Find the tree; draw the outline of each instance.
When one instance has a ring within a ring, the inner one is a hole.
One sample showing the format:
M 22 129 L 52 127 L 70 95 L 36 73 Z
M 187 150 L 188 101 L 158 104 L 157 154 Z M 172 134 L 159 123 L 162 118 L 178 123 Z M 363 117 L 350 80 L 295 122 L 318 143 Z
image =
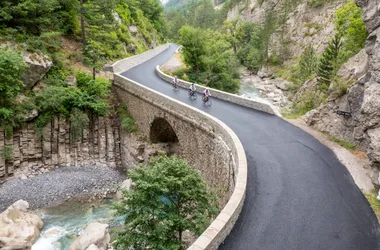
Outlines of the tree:
M 105 56 L 106 56 L 104 52 L 101 44 L 93 40 L 90 40 L 87 45 L 85 51 L 85 61 L 93 70 L 93 80 L 95 80 L 96 76 L 96 70 L 104 64 L 105 60 Z
M 130 172 L 129 176 L 135 184 L 131 191 L 123 193 L 124 197 L 120 204 L 114 204 L 118 215 L 125 215 L 124 230 L 118 232 L 118 236 L 115 244 L 115 248 L 128 249 L 181 249 L 186 246 L 182 240 L 183 233 L 186 229 L 197 235 L 201 234 L 205 229 L 209 223 L 211 218 L 217 214 L 216 201 L 215 196 L 208 191 L 205 183 L 198 172 L 190 167 L 185 161 L 175 156 L 170 157 L 164 156 L 152 159 L 148 165 L 140 165 Z
M 205 45 L 205 31 L 188 26 L 183 26 L 179 31 L 179 41 L 181 45 L 182 43 L 183 48 L 182 52 L 184 56 L 184 60 L 186 64 L 192 67 L 193 71 L 199 71 L 202 66 L 202 56 L 204 56 L 206 52 Z
M 229 40 L 233 47 L 233 50 L 235 54 L 237 51 L 237 31 L 239 19 L 231 19 L 233 20 L 228 20 L 223 23 L 223 25 L 222 29 L 227 33 L 230 35 Z
M 338 59 L 339 53 L 342 47 L 341 37 L 337 33 L 332 40 L 329 43 L 322 56 L 320 60 L 317 74 L 319 78 L 318 79 L 319 84 L 321 90 L 326 90 L 329 86 L 334 75 L 337 70 L 338 66 Z
M 301 81 L 305 81 L 307 77 L 311 76 L 316 71 L 317 67 L 317 59 L 315 51 L 312 45 L 308 45 L 304 50 L 301 56 L 301 59 L 299 63 Z

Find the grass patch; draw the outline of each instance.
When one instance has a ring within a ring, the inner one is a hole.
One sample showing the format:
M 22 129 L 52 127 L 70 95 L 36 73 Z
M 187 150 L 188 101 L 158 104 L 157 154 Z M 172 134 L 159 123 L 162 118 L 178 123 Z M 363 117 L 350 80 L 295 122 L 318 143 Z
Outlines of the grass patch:
M 373 190 L 369 193 L 365 194 L 365 196 L 370 204 L 370 205 L 374 212 L 377 217 L 377 218 L 380 223 L 380 201 L 376 199 L 377 195 L 377 194 L 376 190 Z
M 356 146 L 347 141 L 341 139 L 329 134 L 325 132 L 321 132 L 324 134 L 328 137 L 329 137 L 330 140 L 338 144 L 346 149 L 351 151 L 356 149 Z

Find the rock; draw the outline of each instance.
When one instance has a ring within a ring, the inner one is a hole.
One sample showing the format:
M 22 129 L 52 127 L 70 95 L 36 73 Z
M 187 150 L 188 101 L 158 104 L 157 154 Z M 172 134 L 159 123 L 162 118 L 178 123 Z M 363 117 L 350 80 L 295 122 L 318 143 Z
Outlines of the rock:
M 59 235 L 60 231 L 58 228 L 53 228 L 49 230 L 44 233 L 44 236 L 46 236 Z
M 307 80 L 297 92 L 293 98 L 293 101 L 298 102 L 304 94 L 305 94 L 310 91 L 317 91 L 318 84 L 317 79 L 316 77 L 310 80 Z
M 138 32 L 138 28 L 136 26 L 132 25 L 128 27 L 130 32 L 133 34 Z
M 93 244 L 89 246 L 86 250 L 99 250 L 99 248 L 95 245 Z
M 273 81 L 277 88 L 281 89 L 282 90 L 286 90 L 288 85 L 292 84 L 291 83 L 285 80 L 278 78 L 280 79 L 277 79 L 273 80 Z
M 83 233 L 70 245 L 69 250 L 85 250 L 91 246 L 91 245 L 95 245 L 99 250 L 106 250 L 109 244 L 110 240 L 110 235 L 108 231 L 108 229 L 109 225 L 96 222 L 89 224 Z
M 32 109 L 34 110 L 29 111 L 26 118 L 26 121 L 31 121 L 35 119 L 37 117 L 38 117 L 39 114 L 37 110 L 36 109 Z
M 131 179 L 126 179 L 128 180 L 123 181 L 120 187 L 120 190 L 117 191 L 115 195 L 115 199 L 118 200 L 120 200 L 121 199 L 123 195 L 121 190 L 130 191 L 130 190 L 133 185 L 133 183 Z
M 28 210 L 29 206 L 28 202 L 27 202 L 23 200 L 19 200 L 17 201 L 11 205 L 8 209 L 19 210 L 25 212 Z
M 66 78 L 65 81 L 67 84 L 67 85 L 72 86 L 77 86 L 77 80 L 75 76 L 70 76 Z
M 341 77 L 342 79 L 347 81 L 352 80 L 356 80 L 362 77 L 367 71 L 369 66 L 368 63 L 368 56 L 363 48 L 360 52 L 351 58 L 344 64 L 340 68 L 337 73 L 337 76 Z
M 28 202 L 21 200 L 19 200 L 12 205 L 2 213 L 0 215 L 0 249 L 31 249 L 31 245 L 35 242 L 38 237 L 43 226 L 43 222 L 37 215 L 31 214 L 25 212 L 29 206 Z
M 143 163 L 144 161 L 144 157 L 140 155 L 141 156 L 137 156 L 136 159 L 138 163 Z
M 122 24 L 122 20 L 118 13 L 115 11 L 112 12 L 115 20 L 118 24 Z
M 24 61 L 26 62 L 28 66 L 24 74 L 23 80 L 25 85 L 27 89 L 32 89 L 37 82 L 41 80 L 50 69 L 53 64 L 51 60 L 45 55 L 34 53 L 27 53 L 24 57 Z
M 24 174 L 21 174 L 20 177 L 21 180 L 26 180 L 27 178 L 28 177 Z
M 264 78 L 270 78 L 272 76 L 272 72 L 271 74 L 267 69 L 263 68 L 261 69 L 257 72 L 257 76 L 258 76 L 263 79 Z

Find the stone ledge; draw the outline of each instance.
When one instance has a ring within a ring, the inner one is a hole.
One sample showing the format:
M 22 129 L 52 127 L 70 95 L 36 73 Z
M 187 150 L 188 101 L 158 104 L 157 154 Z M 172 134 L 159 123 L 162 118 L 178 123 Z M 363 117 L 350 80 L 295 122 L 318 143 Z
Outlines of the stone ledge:
M 222 122 L 214 117 L 206 113 L 142 85 L 119 74 L 115 74 L 114 85 L 132 94 L 153 105 L 160 107 L 168 112 L 173 108 L 176 108 L 176 115 L 181 114 L 193 120 L 192 122 L 198 126 L 202 127 L 206 124 L 214 129 L 216 134 L 220 136 L 230 148 L 236 157 L 235 162 L 240 165 L 236 166 L 237 172 L 235 176 L 235 185 L 234 190 L 228 202 L 221 212 L 217 217 L 204 232 L 188 249 L 194 250 L 197 249 L 217 249 L 231 231 L 241 211 L 244 202 L 247 179 L 247 163 L 244 149 L 236 134 L 226 125 Z
M 212 91 L 212 95 L 217 98 L 239 105 L 257 110 L 282 117 L 280 113 L 275 110 L 271 105 L 266 103 L 232 94 L 212 88 L 208 88 Z M 157 75 L 162 79 L 167 82 L 172 83 L 173 77 L 170 76 L 162 72 L 158 64 L 156 70 Z M 189 88 L 192 83 L 179 79 L 178 84 L 181 87 L 186 89 Z M 196 92 L 202 93 L 206 87 L 198 84 L 195 84 L 197 88 Z
M 157 47 L 151 50 L 149 50 L 143 53 L 133 56 L 120 60 L 111 65 L 108 65 L 104 66 L 103 70 L 115 73 L 120 73 L 128 70 L 134 67 L 147 61 L 162 52 L 168 49 L 169 48 L 169 44 L 165 44 Z

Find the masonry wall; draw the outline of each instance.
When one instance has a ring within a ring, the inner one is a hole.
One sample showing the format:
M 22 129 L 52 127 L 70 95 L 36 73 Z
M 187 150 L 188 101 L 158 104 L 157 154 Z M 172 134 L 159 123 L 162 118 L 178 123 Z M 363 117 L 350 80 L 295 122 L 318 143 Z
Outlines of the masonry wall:
M 219 195 L 221 209 L 226 204 L 234 188 L 234 158 L 229 147 L 217 133 L 213 127 L 203 119 L 199 117 L 194 117 L 193 113 L 180 110 L 169 103 L 164 103 L 162 100 L 155 98 L 150 99 L 149 94 L 137 90 L 133 84 L 125 85 L 126 79 L 115 75 L 114 78 L 113 90 L 119 102 L 127 105 L 129 111 L 136 121 L 139 129 L 139 133 L 149 139 L 151 125 L 155 118 L 164 118 L 173 128 L 179 140 L 179 154 L 188 161 L 190 165 L 199 170 L 202 176 L 206 181 L 209 187 L 214 188 Z M 154 102 L 149 100 L 155 100 Z
M 120 135 L 119 122 L 113 119 L 95 116 L 90 118 L 89 124 L 84 128 L 82 136 L 74 140 L 70 136 L 70 124 L 65 117 L 57 117 L 44 127 L 40 132 L 35 129 L 35 125 L 31 123 L 26 124 L 22 127 L 7 134 L 4 130 L 0 128 L 0 183 L 22 173 L 27 176 L 39 174 L 50 171 L 53 167 L 97 165 L 115 167 L 121 165 L 122 161 L 121 156 Z M 10 156 L 5 159 L 6 155 Z

